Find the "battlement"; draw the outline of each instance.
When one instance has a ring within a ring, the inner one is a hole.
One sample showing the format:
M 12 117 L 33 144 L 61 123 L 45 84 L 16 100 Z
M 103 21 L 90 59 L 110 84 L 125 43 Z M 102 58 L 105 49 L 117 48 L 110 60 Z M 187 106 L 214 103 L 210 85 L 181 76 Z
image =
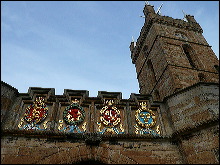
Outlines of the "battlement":
M 134 45 L 133 41 L 132 41 L 130 46 L 132 62 L 133 64 L 136 62 L 137 58 L 144 46 L 145 41 L 150 30 L 153 24 L 159 24 L 163 25 L 170 26 L 174 27 L 178 29 L 182 29 L 196 32 L 201 33 L 203 33 L 203 30 L 199 24 L 195 19 L 194 16 L 188 15 L 185 16 L 185 20 L 181 19 L 175 19 L 171 17 L 167 16 L 163 16 L 156 13 L 155 14 L 154 7 L 150 5 L 145 5 L 143 12 L 144 12 L 145 16 L 145 22 L 142 28 L 141 29 L 140 34 L 138 38 L 136 43 Z M 158 34 L 156 35 L 160 35 L 162 34 Z

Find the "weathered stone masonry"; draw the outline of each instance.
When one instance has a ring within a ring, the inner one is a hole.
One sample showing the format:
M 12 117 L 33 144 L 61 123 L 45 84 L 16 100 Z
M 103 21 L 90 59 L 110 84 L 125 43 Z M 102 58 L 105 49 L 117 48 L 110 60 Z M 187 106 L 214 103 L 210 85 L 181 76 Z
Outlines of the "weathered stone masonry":
M 118 106 L 123 112 L 123 123 L 126 133 L 121 135 L 113 134 L 107 134 L 101 135 L 97 133 L 97 123 L 99 110 L 102 105 L 102 93 L 108 98 L 117 98 L 121 93 L 105 92 L 100 92 L 100 97 L 89 97 L 84 95 L 87 91 L 82 91 L 80 96 L 79 91 L 69 90 L 65 95 L 59 96 L 53 95 L 53 89 L 43 88 L 30 88 L 29 94 L 18 94 L 17 100 L 9 111 L 5 123 L 2 123 L 2 163 L 74 163 L 89 160 L 94 160 L 109 164 L 116 163 L 183 163 L 187 162 L 189 163 L 204 162 L 205 157 L 202 157 L 201 154 L 209 155 L 210 159 L 206 160 L 207 163 L 217 162 L 216 156 L 218 148 L 218 133 L 217 118 L 218 91 L 215 84 L 206 85 L 201 83 L 194 86 L 180 93 L 167 98 L 166 104 L 158 102 L 152 102 L 152 97 L 148 95 L 132 94 L 130 99 L 119 99 Z M 88 132 L 82 134 L 78 133 L 65 133 L 59 132 L 58 128 L 59 120 L 62 116 L 61 110 L 62 105 L 67 105 L 69 92 L 73 94 L 69 98 L 80 98 L 83 106 L 85 109 L 88 123 L 87 128 Z M 49 120 L 46 131 L 19 130 L 18 125 L 26 107 L 25 104 L 29 105 L 37 95 L 44 95 L 48 97 L 47 102 L 50 111 L 46 120 Z M 152 135 L 136 135 L 134 126 L 136 122 L 134 117 L 135 111 L 138 107 L 137 101 L 143 101 L 145 98 L 152 107 L 156 108 L 159 114 L 157 122 L 160 124 L 161 136 L 155 137 Z M 205 106 L 194 104 L 199 100 L 206 100 Z M 182 105 L 190 100 L 192 102 L 191 107 Z M 197 106 L 201 106 L 205 108 L 198 109 Z M 193 159 L 196 155 L 199 159 Z M 209 94 L 214 93 L 214 97 Z

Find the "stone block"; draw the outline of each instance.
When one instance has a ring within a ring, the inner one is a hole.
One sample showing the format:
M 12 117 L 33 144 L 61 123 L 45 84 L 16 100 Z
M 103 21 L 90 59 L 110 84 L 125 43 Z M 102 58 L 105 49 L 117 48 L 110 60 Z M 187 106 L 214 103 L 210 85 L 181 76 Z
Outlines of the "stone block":
M 3 162 L 0 163 L 5 164 L 35 164 L 39 159 L 39 157 L 35 156 L 25 156 L 9 155 L 5 155 L 5 158 L 4 156 Z
M 126 157 L 139 156 L 147 156 L 147 157 L 152 155 L 152 151 L 145 151 L 131 150 L 127 150 L 119 152 L 123 155 L 128 156 Z
M 209 111 L 208 110 L 204 110 L 206 111 L 196 113 L 192 115 L 191 116 L 192 121 L 196 123 L 204 122 L 205 121 L 211 118 L 212 117 Z
M 196 154 L 192 155 L 188 157 L 187 158 L 187 159 L 190 165 L 191 164 L 214 164 L 218 163 L 215 157 L 214 152 L 210 151 L 203 151 L 205 152 L 200 152 Z
M 152 151 L 152 157 L 156 157 L 167 158 L 172 158 L 176 157 L 176 158 L 180 157 L 180 154 L 178 150 L 174 151 Z
M 105 158 L 109 158 L 110 153 L 110 149 L 106 148 L 102 148 L 102 153 L 101 151 L 100 156 L 104 157 Z
M 137 164 L 135 163 L 137 162 L 132 159 L 123 155 L 121 155 L 119 160 L 118 164 Z
M 112 150 L 122 150 L 124 148 L 120 145 L 109 145 L 109 147 L 108 148 Z
M 38 160 L 37 164 L 53 164 L 53 163 L 49 158 L 46 158 Z
M 56 156 L 60 158 L 60 163 L 62 164 L 66 164 L 71 162 L 71 157 L 69 155 L 69 151 L 67 150 L 59 150 L 59 152 L 54 155 L 58 155 Z
M 109 157 L 112 163 L 113 162 L 115 163 L 118 164 L 120 157 L 121 156 L 120 151 L 115 151 L 111 150 L 110 153 L 110 157 Z
M 17 147 L 13 147 L 9 146 L 11 147 L 3 146 L 5 147 L 1 147 L 1 155 L 17 155 L 18 153 L 18 148 Z
M 136 163 L 134 164 L 138 163 L 136 164 L 161 164 L 161 159 L 157 157 L 153 157 L 141 156 L 133 156 L 129 157 L 131 160 L 134 160 L 132 161 Z
M 80 157 L 79 150 L 79 148 L 77 147 L 73 147 L 75 148 L 70 148 L 69 151 L 69 155 L 71 158 Z
M 33 147 L 31 150 L 31 154 L 34 155 L 39 155 L 43 157 L 48 156 L 54 155 L 55 154 L 61 151 L 58 150 L 60 149 L 55 146 L 53 147 L 48 148 L 46 147 Z
M 186 155 L 187 156 L 195 154 L 195 150 L 193 146 L 194 145 L 182 145 L 184 152 Z
M 89 154 L 91 153 L 91 149 L 90 146 L 82 145 L 83 146 L 79 146 L 79 152 L 80 156 L 90 155 Z
M 99 146 L 104 148 L 108 148 L 109 146 L 109 144 L 103 143 L 102 142 Z

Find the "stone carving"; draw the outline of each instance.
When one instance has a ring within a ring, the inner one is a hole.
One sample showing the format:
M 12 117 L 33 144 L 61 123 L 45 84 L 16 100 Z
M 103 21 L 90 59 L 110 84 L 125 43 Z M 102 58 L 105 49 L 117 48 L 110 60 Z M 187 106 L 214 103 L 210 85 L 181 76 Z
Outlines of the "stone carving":
M 61 120 L 59 120 L 59 123 L 58 130 L 65 132 L 71 132 L 84 133 L 86 130 L 86 122 L 84 122 L 84 124 L 82 126 L 83 131 L 80 130 L 79 125 L 84 121 L 85 117 L 85 112 L 83 108 L 79 104 L 79 102 L 76 98 L 72 103 L 71 105 L 67 106 L 63 113 L 63 118 L 63 120 Z M 64 120 L 67 126 L 65 127 L 64 128 L 63 121 Z
M 48 114 L 48 108 L 44 101 L 46 100 L 42 97 L 37 97 L 34 103 L 30 105 L 27 107 L 23 118 L 21 118 L 21 122 L 18 125 L 19 129 L 23 129 L 30 130 L 34 129 L 35 130 L 43 130 L 47 129 L 47 122 L 49 121 L 45 121 L 43 125 L 44 129 L 40 128 L 39 122 L 40 124 L 43 120 L 44 121 Z M 24 121 L 25 122 L 27 122 L 27 124 L 23 126 Z
M 137 124 L 134 127 L 136 128 L 135 133 L 138 134 L 148 134 L 159 135 L 160 133 L 159 128 L 159 124 L 157 127 L 156 131 L 151 129 L 152 127 L 156 125 L 156 116 L 153 112 L 153 111 L 147 108 L 147 106 L 146 102 L 142 102 L 140 103 L 141 107 L 142 108 L 139 108 L 136 112 L 135 116 Z M 141 128 L 138 127 L 140 126 Z
M 120 124 L 120 125 L 121 133 L 118 128 L 114 127 L 118 125 L 121 121 L 120 111 L 114 106 L 113 105 L 113 100 L 109 100 L 105 102 L 107 105 L 102 108 L 100 112 L 100 121 L 102 122 L 97 122 L 98 126 L 98 132 L 101 134 L 107 133 L 114 134 L 120 134 L 124 133 L 124 130 L 122 124 Z M 101 123 L 105 126 L 101 131 Z

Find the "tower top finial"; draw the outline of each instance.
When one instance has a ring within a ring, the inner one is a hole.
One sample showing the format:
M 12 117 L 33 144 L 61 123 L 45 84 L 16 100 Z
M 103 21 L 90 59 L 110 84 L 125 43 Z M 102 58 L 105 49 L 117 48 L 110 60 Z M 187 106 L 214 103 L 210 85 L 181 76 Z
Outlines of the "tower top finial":
M 145 1 L 145 5 L 143 10 L 144 16 L 140 16 L 144 18 L 147 17 L 148 14 L 150 13 L 155 14 L 154 6 L 149 4 L 149 2 L 147 1 Z
M 132 42 L 134 42 L 134 37 L 132 35 Z
M 185 18 L 187 14 L 183 11 L 185 10 L 182 10 L 183 14 L 184 14 L 184 18 Z
M 136 43 L 133 36 L 132 37 L 132 41 L 134 48 L 136 45 Z
M 149 1 L 145 1 L 145 5 L 150 5 Z
M 182 11 L 184 15 L 183 20 L 186 21 L 187 21 L 186 17 L 187 15 L 184 11 L 183 9 Z

